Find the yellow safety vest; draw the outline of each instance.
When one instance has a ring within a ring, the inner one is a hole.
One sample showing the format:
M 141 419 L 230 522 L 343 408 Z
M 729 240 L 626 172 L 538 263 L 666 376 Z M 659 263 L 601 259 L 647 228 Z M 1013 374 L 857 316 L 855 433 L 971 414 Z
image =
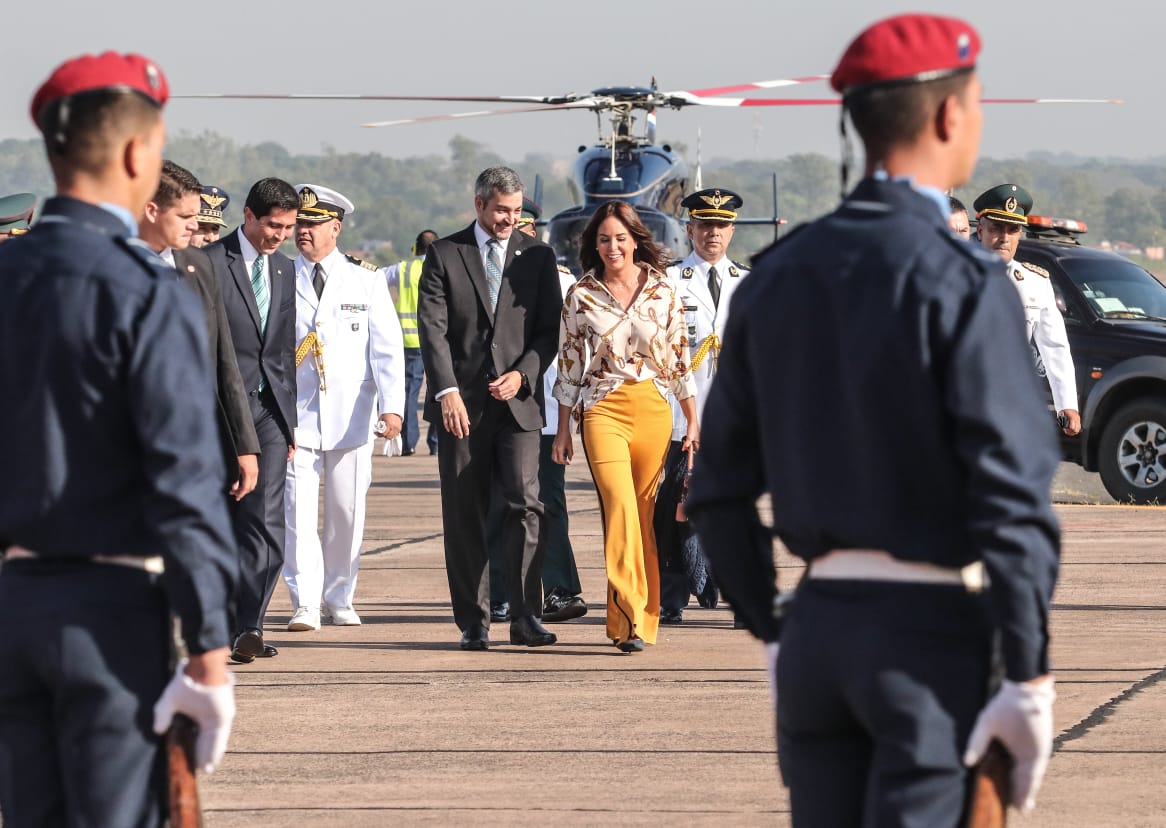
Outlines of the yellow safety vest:
M 420 349 L 417 314 L 420 278 L 424 259 L 403 260 L 398 267 L 398 293 L 396 303 L 396 308 L 403 335 L 403 346 L 407 349 Z

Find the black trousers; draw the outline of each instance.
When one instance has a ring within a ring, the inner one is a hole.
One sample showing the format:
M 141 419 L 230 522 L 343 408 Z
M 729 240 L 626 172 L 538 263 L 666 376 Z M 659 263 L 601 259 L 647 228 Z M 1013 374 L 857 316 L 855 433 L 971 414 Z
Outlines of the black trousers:
M 688 606 L 690 595 L 690 584 L 684 565 L 683 545 L 694 532 L 688 524 L 677 523 L 675 519 L 676 493 L 670 486 L 669 471 L 678 464 L 685 462 L 682 441 L 672 440 L 669 446 L 665 461 L 665 480 L 662 484 L 653 521 L 660 564 L 661 610 L 679 611 Z
M 579 595 L 582 590 L 569 535 L 569 523 L 565 492 L 565 467 L 554 462 L 551 458 L 554 436 L 540 433 L 538 469 L 539 497 L 545 508 L 540 526 L 540 545 L 542 549 L 542 583 L 545 594 L 557 589 L 570 595 Z M 506 588 L 507 574 L 506 558 L 501 544 L 502 520 L 506 510 L 502 498 L 493 498 L 488 516 L 487 539 L 490 555 L 491 601 L 495 603 L 508 600 Z
M 505 404 L 491 399 L 467 438 L 459 439 L 443 428 L 438 437 L 445 558 L 455 624 L 463 631 L 475 623 L 489 627 L 490 582 L 486 524 L 492 495 L 501 499 L 505 509 L 502 521 L 501 544 L 507 567 L 507 594 L 513 617 L 540 615 L 542 602 L 541 556 L 538 542 L 543 506 L 539 499 L 538 471 L 539 431 L 521 431 Z
M 0 807 L 6 827 L 74 825 L 113 826 L 161 826 L 166 815 L 167 790 L 163 749 L 152 731 L 153 707 L 170 677 L 170 644 L 167 606 L 153 575 L 125 567 L 77 562 L 34 561 L 7 562 L 0 572 Z
M 280 426 L 281 419 L 270 392 L 265 390 L 252 406 L 261 452 L 258 458 L 258 480 L 255 489 L 238 502 L 232 501 L 232 517 L 239 555 L 239 576 L 234 608 L 235 634 L 245 629 L 262 629 L 264 615 L 283 566 L 286 526 L 284 503 L 288 442 Z
M 986 702 L 991 661 L 991 631 L 986 595 L 970 595 L 962 587 L 807 579 L 802 583 L 782 632 L 778 671 L 778 751 L 783 779 L 790 790 L 794 826 L 917 826 L 929 828 L 960 825 L 969 799 L 970 778 L 961 761 L 975 718 Z

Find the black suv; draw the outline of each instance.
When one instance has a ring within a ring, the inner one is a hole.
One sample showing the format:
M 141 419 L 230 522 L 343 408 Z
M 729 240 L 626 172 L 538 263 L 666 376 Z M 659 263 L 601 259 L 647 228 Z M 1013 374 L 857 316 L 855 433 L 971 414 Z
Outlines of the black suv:
M 1046 219 L 1047 227 L 1028 226 L 1028 237 L 1021 241 L 1015 259 L 1048 270 L 1066 324 L 1076 375 L 1083 431 L 1076 437 L 1061 437 L 1065 458 L 1099 474 L 1106 489 L 1119 502 L 1166 504 L 1166 287 L 1141 267 L 1116 254 L 1081 246 L 1076 239 L 1084 225 Z

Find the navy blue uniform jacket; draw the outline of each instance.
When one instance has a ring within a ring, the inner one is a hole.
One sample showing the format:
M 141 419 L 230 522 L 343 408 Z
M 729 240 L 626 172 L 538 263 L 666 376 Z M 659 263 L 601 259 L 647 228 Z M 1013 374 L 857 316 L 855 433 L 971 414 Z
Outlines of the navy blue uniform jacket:
M 704 415 L 688 508 L 721 584 L 754 633 L 769 641 L 776 637 L 770 534 L 759 523 L 754 500 L 765 491 L 772 495 L 774 531 L 794 554 L 808 561 L 837 548 L 880 549 L 898 558 L 956 568 L 981 559 L 986 566 L 1009 679 L 1026 680 L 1047 671 L 1047 613 L 1058 565 L 1059 530 L 1048 499 L 1051 479 L 1059 459 L 1053 423 L 1031 362 L 1021 306 L 997 256 L 952 236 L 934 202 L 903 183 L 865 179 L 835 212 L 796 231 L 762 255 L 734 297 L 717 374 Z
M 180 616 L 189 650 L 196 654 L 228 644 L 226 604 L 238 568 L 222 485 L 225 473 L 215 414 L 216 395 L 200 301 L 155 255 L 128 242 L 124 224 L 105 209 L 67 197 L 47 200 L 41 219 L 29 234 L 0 246 L 0 279 L 6 296 L 0 306 L 0 384 L 5 390 L 5 404 L 0 407 L 0 433 L 6 434 L 4 472 L 0 479 L 0 548 L 17 544 L 48 558 L 85 558 L 96 555 L 163 556 L 166 570 L 161 580 L 173 610 Z

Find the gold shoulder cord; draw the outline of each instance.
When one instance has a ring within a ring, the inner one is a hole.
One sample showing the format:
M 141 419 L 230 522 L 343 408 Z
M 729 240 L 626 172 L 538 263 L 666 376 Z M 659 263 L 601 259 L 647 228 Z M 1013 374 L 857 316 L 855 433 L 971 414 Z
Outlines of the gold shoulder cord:
M 711 333 L 704 339 L 691 360 L 690 366 L 692 371 L 696 371 L 708 356 L 711 353 L 715 362 L 718 353 L 721 347 L 721 342 L 719 338 L 715 333 Z
M 320 378 L 320 392 L 327 391 L 325 368 L 323 356 L 323 345 L 315 331 L 310 331 L 296 348 L 295 362 L 297 369 L 311 351 L 317 371 Z

